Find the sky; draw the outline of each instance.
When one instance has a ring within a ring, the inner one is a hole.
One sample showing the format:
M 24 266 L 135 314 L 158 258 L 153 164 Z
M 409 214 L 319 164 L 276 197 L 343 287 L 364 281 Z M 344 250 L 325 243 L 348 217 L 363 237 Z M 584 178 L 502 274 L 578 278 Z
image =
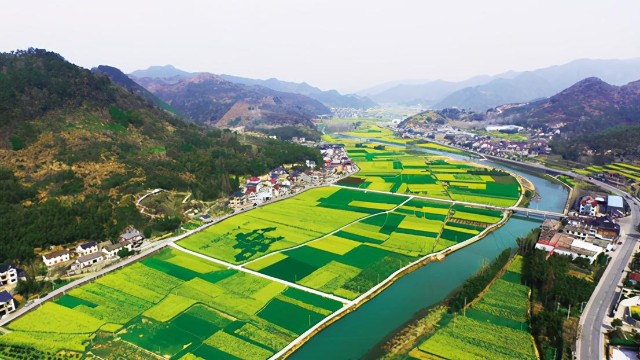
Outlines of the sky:
M 321 88 L 352 92 L 390 81 L 414 79 L 427 80 L 442 79 L 456 81 L 483 74 L 492 75 L 511 70 L 532 70 L 583 58 L 604 59 L 624 59 L 640 57 L 640 0 L 446 0 L 400 0 L 390 1 L 368 0 L 211 0 L 207 1 L 123 0 L 100 1 L 74 0 L 5 0 L 0 6 L 0 52 L 37 47 L 57 52 L 73 63 L 88 68 L 100 65 L 112 65 L 128 73 L 154 65 L 170 64 L 187 71 L 201 71 L 264 79 L 274 77 L 288 81 L 305 82 Z

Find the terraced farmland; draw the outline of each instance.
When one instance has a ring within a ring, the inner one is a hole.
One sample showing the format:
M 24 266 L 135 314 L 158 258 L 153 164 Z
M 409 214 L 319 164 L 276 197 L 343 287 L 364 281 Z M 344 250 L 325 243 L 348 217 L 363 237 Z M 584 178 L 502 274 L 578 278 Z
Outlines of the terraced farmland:
M 389 147 L 384 150 L 367 147 L 349 147 L 348 152 L 361 169 L 356 175 L 339 183 L 342 185 L 394 193 L 412 194 L 430 197 L 506 207 L 516 204 L 521 194 L 521 189 L 517 180 L 509 174 L 500 170 L 489 169 L 439 156 L 420 156 L 407 154 L 402 148 Z
M 409 355 L 414 358 L 419 359 L 445 358 L 454 359 L 537 359 L 535 347 L 532 337 L 529 333 L 527 324 L 529 301 L 529 289 L 520 283 L 520 275 L 522 264 L 521 258 L 517 257 L 502 277 L 496 281 L 478 303 L 466 311 L 466 316 L 456 315 L 447 315 L 441 323 L 441 328 L 420 345 L 410 351 Z
M 242 272 L 232 270 L 167 247 L 156 255 L 100 278 L 94 282 L 72 290 L 55 301 L 45 304 L 8 325 L 9 333 L 0 336 L 0 353 L 7 349 L 27 347 L 38 358 L 52 357 L 57 353 L 62 357 L 73 357 L 90 352 L 104 358 L 129 357 L 148 357 L 148 352 L 167 358 L 227 358 L 264 359 L 270 357 L 312 326 L 343 306 L 341 303 Z
M 582 169 L 573 169 L 574 172 L 584 175 L 592 175 L 598 173 L 606 172 L 616 174 L 618 174 L 627 178 L 634 182 L 640 181 L 640 166 L 621 162 L 600 166 L 592 166 Z

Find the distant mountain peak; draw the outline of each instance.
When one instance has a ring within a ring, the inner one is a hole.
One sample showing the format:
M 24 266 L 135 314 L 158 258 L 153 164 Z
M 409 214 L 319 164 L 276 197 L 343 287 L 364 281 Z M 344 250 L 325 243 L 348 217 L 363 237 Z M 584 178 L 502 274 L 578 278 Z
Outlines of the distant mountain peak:
M 140 78 L 142 77 L 159 78 L 169 78 L 179 76 L 177 77 L 185 78 L 193 76 L 195 74 L 177 68 L 170 64 L 162 66 L 151 66 L 146 69 L 133 71 L 130 75 Z

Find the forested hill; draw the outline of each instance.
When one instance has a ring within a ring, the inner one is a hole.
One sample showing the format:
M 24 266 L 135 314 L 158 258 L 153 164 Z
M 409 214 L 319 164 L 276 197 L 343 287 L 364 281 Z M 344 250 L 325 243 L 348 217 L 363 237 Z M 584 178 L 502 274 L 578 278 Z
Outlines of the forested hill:
M 133 93 L 137 94 L 145 98 L 152 103 L 159 107 L 175 114 L 180 114 L 177 110 L 173 108 L 165 102 L 131 79 L 119 69 L 105 65 L 101 65 L 90 70 L 94 73 L 101 74 L 106 76 L 115 84 L 119 85 Z
M 159 188 L 191 191 L 196 199 L 214 199 L 234 191 L 238 183 L 238 176 L 262 173 L 283 163 L 301 162 L 309 158 L 322 164 L 318 150 L 264 138 L 242 137 L 225 130 L 201 128 L 152 105 L 149 101 L 114 84 L 108 78 L 71 64 L 58 54 L 38 49 L 0 54 L 0 263 L 7 261 L 26 261 L 34 256 L 33 248 L 78 241 L 114 239 L 126 226 L 132 224 L 147 231 L 163 228 L 162 221 L 151 222 L 135 209 L 134 196 L 148 189 Z

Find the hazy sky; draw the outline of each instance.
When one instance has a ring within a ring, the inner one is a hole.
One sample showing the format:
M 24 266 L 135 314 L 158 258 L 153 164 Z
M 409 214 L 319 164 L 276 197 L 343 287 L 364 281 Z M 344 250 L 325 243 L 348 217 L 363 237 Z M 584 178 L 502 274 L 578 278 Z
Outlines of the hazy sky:
M 494 74 L 510 70 L 529 70 L 567 62 L 580 58 L 625 58 L 640 57 L 640 0 L 406 0 L 385 1 L 371 0 L 237 0 L 215 1 L 116 0 L 104 1 L 74 0 L 4 0 L 0 6 L 0 51 L 7 51 L 37 46 L 61 53 L 69 61 L 88 68 L 101 64 L 113 65 L 126 72 L 154 65 L 172 64 L 187 71 L 204 71 L 256 78 L 274 77 L 295 82 L 304 81 L 324 89 L 335 88 L 341 91 L 354 91 L 387 81 L 405 79 L 434 79 L 461 80 L 478 74 Z

